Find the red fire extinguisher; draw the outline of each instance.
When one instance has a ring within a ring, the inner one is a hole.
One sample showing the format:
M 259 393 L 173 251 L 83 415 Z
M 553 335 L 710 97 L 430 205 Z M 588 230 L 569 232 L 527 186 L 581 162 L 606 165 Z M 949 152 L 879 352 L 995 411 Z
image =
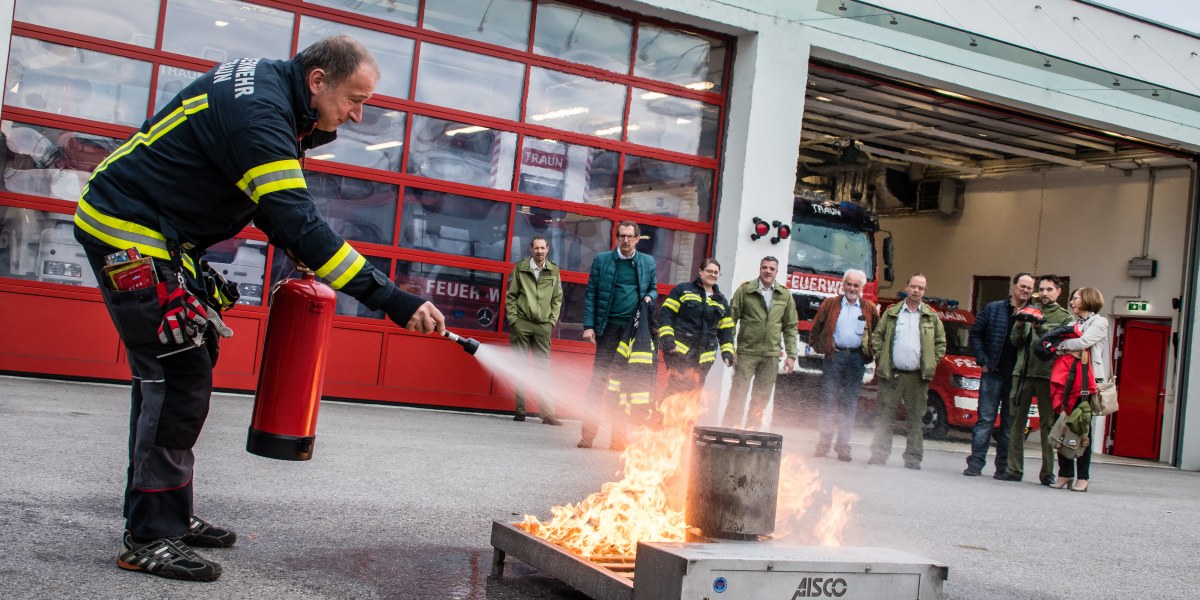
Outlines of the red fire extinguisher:
M 324 373 L 336 302 L 336 294 L 330 287 L 316 280 L 311 272 L 305 272 L 300 279 L 289 279 L 279 284 L 273 292 L 252 418 L 247 441 L 247 451 L 260 456 L 283 460 L 309 460 L 312 455 L 319 404 L 323 385 Z

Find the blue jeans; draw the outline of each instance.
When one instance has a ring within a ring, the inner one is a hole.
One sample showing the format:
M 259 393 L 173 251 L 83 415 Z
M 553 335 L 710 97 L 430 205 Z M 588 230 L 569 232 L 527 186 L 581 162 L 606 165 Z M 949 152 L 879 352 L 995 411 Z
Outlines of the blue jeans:
M 1008 408 L 1012 382 L 1011 376 L 988 371 L 982 375 L 979 393 L 978 416 L 972 431 L 972 449 L 967 461 L 968 467 L 981 471 L 985 465 L 990 437 L 995 437 L 997 447 L 995 464 L 997 472 L 1005 472 L 1007 468 L 1007 458 L 1010 440 L 1010 425 L 1012 417 Z M 998 428 L 993 428 L 998 412 L 1002 418 Z
M 817 447 L 818 451 L 828 449 L 836 436 L 835 450 L 839 456 L 850 454 L 850 442 L 853 431 L 865 367 L 861 352 L 842 351 L 833 353 L 833 359 L 825 362 L 821 385 L 820 418 L 820 437 Z

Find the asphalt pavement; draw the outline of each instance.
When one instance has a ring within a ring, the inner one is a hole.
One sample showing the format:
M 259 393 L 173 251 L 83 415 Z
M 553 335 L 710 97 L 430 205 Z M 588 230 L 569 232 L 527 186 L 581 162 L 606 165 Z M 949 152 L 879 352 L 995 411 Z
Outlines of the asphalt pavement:
M 616 452 L 577 449 L 578 421 L 551 428 L 532 418 L 521 424 L 503 416 L 336 402 L 322 403 L 314 458 L 307 462 L 282 462 L 254 456 L 244 450 L 252 397 L 218 393 L 197 448 L 196 511 L 211 522 L 237 530 L 241 537 L 235 548 L 204 552 L 225 567 L 224 576 L 215 583 L 176 582 L 118 569 L 114 563 L 122 527 L 120 496 L 125 473 L 128 390 L 125 386 L 0 376 L 0 527 L 9 541 L 0 557 L 0 596 L 8 598 L 213 598 L 582 599 L 582 594 L 510 557 L 504 579 L 490 579 L 492 520 L 515 520 L 526 513 L 548 518 L 551 506 L 579 501 L 615 477 L 621 466 Z M 1088 494 L 1050 489 L 1035 483 L 1037 449 L 1027 448 L 1026 481 L 1014 483 L 961 475 L 968 447 L 963 438 L 927 443 L 923 471 L 903 469 L 901 436 L 888 467 L 867 466 L 869 431 L 858 430 L 852 463 L 810 457 L 816 433 L 801 419 L 781 418 L 772 430 L 784 435 L 784 448 L 820 470 L 824 493 L 835 486 L 859 495 L 843 534 L 844 545 L 897 548 L 949 565 L 946 598 L 980 600 L 1195 598 L 1200 585 L 1200 475 L 1146 462 L 1097 457 Z

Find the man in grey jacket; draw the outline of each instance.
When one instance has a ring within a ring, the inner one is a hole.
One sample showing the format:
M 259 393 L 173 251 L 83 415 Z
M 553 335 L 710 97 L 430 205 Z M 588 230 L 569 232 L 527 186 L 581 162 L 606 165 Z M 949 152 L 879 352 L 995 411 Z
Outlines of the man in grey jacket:
M 559 319 L 563 297 L 559 268 L 548 259 L 549 247 L 546 239 L 539 236 L 531 240 L 529 257 L 515 263 L 509 280 L 505 308 L 510 330 L 510 345 L 522 355 L 533 354 L 533 373 L 547 373 L 549 368 L 551 331 Z M 542 424 L 558 426 L 562 424 L 555 416 L 554 406 L 550 397 L 542 393 L 538 400 Z M 518 385 L 515 391 L 515 412 L 514 421 L 524 421 L 526 417 L 525 391 Z

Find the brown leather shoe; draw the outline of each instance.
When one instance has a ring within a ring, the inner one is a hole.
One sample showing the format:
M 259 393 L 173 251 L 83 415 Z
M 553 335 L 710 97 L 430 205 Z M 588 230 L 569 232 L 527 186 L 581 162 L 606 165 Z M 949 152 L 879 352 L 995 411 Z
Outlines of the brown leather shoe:
M 589 440 L 580 440 L 577 444 L 577 448 L 591 448 L 593 443 Z
M 561 426 L 562 422 L 556 418 L 552 416 L 544 416 L 540 418 L 544 425 Z

